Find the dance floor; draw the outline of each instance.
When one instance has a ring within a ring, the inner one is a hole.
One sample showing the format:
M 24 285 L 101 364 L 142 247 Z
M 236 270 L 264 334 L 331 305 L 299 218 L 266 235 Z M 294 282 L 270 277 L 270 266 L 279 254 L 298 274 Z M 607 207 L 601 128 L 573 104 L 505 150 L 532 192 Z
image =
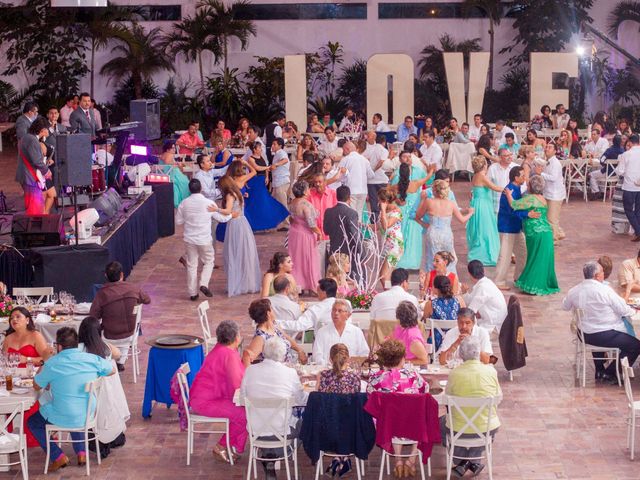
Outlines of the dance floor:
M 556 269 L 562 293 L 546 297 L 520 295 L 529 353 L 528 366 L 514 373 L 514 382 L 509 382 L 503 367 L 497 366 L 505 399 L 498 410 L 502 425 L 494 443 L 494 478 L 507 480 L 524 479 L 638 479 L 638 464 L 630 461 L 626 448 L 626 400 L 623 387 L 594 385 L 591 365 L 585 389 L 578 387 L 575 380 L 572 337 L 569 330 L 570 314 L 561 310 L 561 300 L 568 289 L 582 279 L 581 265 L 603 254 L 609 254 L 614 260 L 614 276 L 621 261 L 636 254 L 639 244 L 630 242 L 628 236 L 613 235 L 610 230 L 611 203 L 599 201 L 586 203 L 576 197 L 562 209 L 561 223 L 568 236 L 556 250 Z M 234 467 L 217 463 L 210 452 L 216 440 L 204 436 L 197 438 L 191 467 L 186 467 L 186 434 L 179 431 L 176 408 L 155 407 L 152 418 L 144 421 L 140 415 L 145 381 L 133 384 L 129 364 L 122 378 L 132 415 L 125 447 L 116 450 L 98 467 L 92 463 L 92 477 L 120 479 L 171 479 L 180 477 L 210 479 L 238 479 L 246 477 L 246 456 Z M 143 310 L 142 369 L 144 375 L 148 348 L 143 340 L 159 333 L 200 333 L 194 302 L 188 301 L 185 270 L 177 261 L 183 249 L 180 229 L 175 236 L 159 239 L 135 267 L 128 281 L 140 284 L 151 295 L 152 303 Z M 214 324 L 223 319 L 233 319 L 239 323 L 246 339 L 252 334 L 246 306 L 258 295 L 248 295 L 232 298 L 226 298 L 224 270 L 216 269 L 212 283 L 214 312 L 210 319 Z M 15 169 L 15 151 L 8 150 L 0 154 L 0 188 L 14 201 L 20 189 L 13 181 Z M 263 271 L 273 251 L 282 249 L 283 233 L 256 234 Z M 42 478 L 44 455 L 36 448 L 28 451 L 31 478 Z M 433 478 L 445 478 L 444 450 L 437 446 L 432 457 Z M 466 243 L 463 229 L 458 223 L 455 227 L 456 247 L 463 266 L 466 262 Z M 468 206 L 470 186 L 465 180 L 452 184 L 460 205 Z M 52 479 L 84 476 L 84 469 L 72 466 L 47 477 Z M 366 478 L 377 478 L 380 456 L 375 448 L 368 465 Z M 301 479 L 313 479 L 313 471 L 305 454 L 300 450 Z M 462 267 L 459 272 L 463 282 L 469 282 L 468 273 Z M 221 245 L 217 246 L 217 261 L 221 263 Z M 632 384 L 640 399 L 640 391 L 635 380 Z M 278 478 L 284 478 L 284 472 L 278 472 Z M 488 478 L 485 470 L 480 478 Z

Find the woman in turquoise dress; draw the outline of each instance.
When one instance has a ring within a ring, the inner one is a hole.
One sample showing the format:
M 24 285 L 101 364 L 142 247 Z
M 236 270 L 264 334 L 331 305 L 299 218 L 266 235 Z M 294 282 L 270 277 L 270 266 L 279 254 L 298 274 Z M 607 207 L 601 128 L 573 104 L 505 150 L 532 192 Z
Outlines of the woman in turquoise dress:
M 528 188 L 529 193 L 519 200 L 513 200 L 509 189 L 505 190 L 509 203 L 514 210 L 533 210 L 541 214 L 539 218 L 525 218 L 523 222 L 527 251 L 527 259 L 524 269 L 515 283 L 516 287 L 526 293 L 537 295 L 549 295 L 560 291 L 555 273 L 554 258 L 554 246 L 552 229 L 547 219 L 547 203 L 543 196 L 544 180 L 540 175 L 534 175 L 529 179 Z
M 162 148 L 162 152 L 159 159 L 164 173 L 168 174 L 173 185 L 174 197 L 174 208 L 177 208 L 182 201 L 190 195 L 190 192 L 188 187 L 189 179 L 181 170 L 182 166 L 181 164 L 176 164 L 174 157 L 174 143 L 170 141 L 165 141 Z
M 402 216 L 402 231 L 405 249 L 396 267 L 416 270 L 420 268 L 422 256 L 422 226 L 417 222 L 411 213 L 415 208 L 415 204 L 420 201 L 420 190 L 433 174 L 434 169 L 428 166 L 428 171 L 415 167 L 411 165 L 411 152 L 404 151 L 400 155 L 400 168 L 391 183 L 398 187 L 398 202 Z
M 474 174 L 472 181 L 472 198 L 470 206 L 475 210 L 467 225 L 466 235 L 468 247 L 468 261 L 479 260 L 485 266 L 495 266 L 497 261 L 500 248 L 500 243 L 497 225 L 497 219 L 494 209 L 492 191 L 502 192 L 501 188 L 492 183 L 487 177 L 487 162 L 483 156 L 476 156 L 472 162 Z

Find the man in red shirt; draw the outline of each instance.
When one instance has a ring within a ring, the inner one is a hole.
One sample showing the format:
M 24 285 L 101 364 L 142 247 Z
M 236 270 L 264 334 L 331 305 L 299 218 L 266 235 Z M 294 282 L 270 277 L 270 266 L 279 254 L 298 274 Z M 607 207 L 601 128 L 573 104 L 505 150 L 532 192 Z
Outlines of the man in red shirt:
M 193 155 L 195 149 L 204 147 L 204 142 L 199 138 L 198 133 L 197 122 L 191 122 L 188 127 L 188 130 L 180 136 L 176 142 L 176 144 L 179 148 L 179 153 L 187 155 Z
M 317 245 L 318 249 L 320 265 L 320 273 L 324 275 L 326 263 L 326 252 L 329 239 L 323 229 L 323 223 L 325 212 L 328 208 L 336 206 L 337 202 L 336 191 L 330 188 L 327 188 L 324 174 L 321 173 L 314 176 L 311 181 L 311 187 L 309 196 L 309 200 L 316 210 L 318 214 L 317 223 L 321 233 L 321 238 Z

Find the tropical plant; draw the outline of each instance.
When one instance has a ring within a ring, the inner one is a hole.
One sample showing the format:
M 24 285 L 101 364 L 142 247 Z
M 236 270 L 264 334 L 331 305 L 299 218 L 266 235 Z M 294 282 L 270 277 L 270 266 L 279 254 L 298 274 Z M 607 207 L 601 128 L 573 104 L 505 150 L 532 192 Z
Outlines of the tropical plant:
M 366 80 L 367 64 L 365 60 L 361 59 L 356 59 L 354 63 L 348 67 L 343 67 L 341 76 L 339 82 L 338 95 L 347 101 L 351 107 L 358 111 L 365 111 L 366 107 Z
M 531 52 L 553 52 L 562 51 L 575 33 L 579 33 L 582 23 L 590 24 L 593 20 L 589 15 L 589 11 L 595 0 L 569 0 L 562 2 L 555 0 L 522 0 L 512 13 L 515 18 L 513 28 L 518 31 L 512 42 L 500 50 L 500 53 L 507 53 L 520 52 L 508 58 L 507 65 L 516 66 L 527 63 Z
M 463 7 L 463 12 L 468 18 L 473 10 L 481 10 L 487 17 L 489 21 L 490 52 L 489 75 L 489 82 L 488 86 L 489 90 L 493 90 L 494 62 L 494 53 L 495 31 L 495 27 L 500 25 L 502 14 L 502 0 L 465 0 Z
M 115 55 L 120 54 L 120 56 L 115 56 L 102 66 L 100 74 L 109 76 L 114 79 L 119 80 L 130 75 L 133 84 L 136 99 L 143 98 L 143 82 L 149 79 L 156 73 L 163 71 L 174 71 L 173 61 L 169 54 L 163 49 L 164 38 L 161 33 L 161 29 L 157 27 L 147 32 L 141 25 L 134 23 L 130 29 L 118 34 L 114 40 L 119 43 L 111 49 L 111 53 Z
M 136 99 L 135 89 L 133 80 L 130 76 L 126 76 L 120 83 L 114 94 L 113 101 L 104 105 L 111 112 L 109 120 L 111 124 L 118 124 L 128 120 L 130 113 L 130 101 Z M 151 99 L 156 98 L 160 98 L 161 94 L 160 89 L 151 79 L 145 79 L 142 85 L 142 98 L 146 98 Z
M 208 93 L 207 104 L 211 106 L 213 110 L 214 117 L 226 119 L 230 124 L 236 125 L 242 112 L 242 102 L 245 96 L 245 92 L 239 80 L 240 75 L 237 68 L 229 69 L 227 68 L 220 73 L 215 73 L 206 80 Z
M 244 75 L 246 93 L 243 100 L 242 114 L 259 125 L 265 125 L 274 119 L 277 114 L 284 110 L 284 57 L 278 57 L 270 58 L 266 57 L 256 57 L 257 63 L 250 66 L 248 70 Z
M 164 90 L 161 94 L 161 130 L 164 135 L 168 135 L 177 130 L 181 130 L 193 120 L 199 120 L 204 124 L 206 120 L 201 113 L 205 110 L 202 103 L 197 97 L 190 97 L 188 94 L 192 87 L 191 81 L 184 83 L 175 81 L 174 78 L 170 78 Z
M 608 22 L 607 26 L 609 34 L 616 40 L 618 37 L 618 27 L 625 21 L 633 21 L 640 24 L 640 1 L 625 0 L 618 3 L 608 17 Z
M 502 89 L 497 91 L 495 90 L 486 90 L 482 114 L 485 121 L 495 122 L 500 119 L 511 121 L 516 121 L 530 118 L 529 109 L 529 70 L 525 65 L 508 70 L 499 80 Z
M 256 36 L 256 28 L 252 20 L 238 19 L 237 11 L 244 9 L 251 3 L 247 0 L 239 0 L 226 7 L 222 0 L 201 0 L 197 5 L 197 9 L 201 9 L 206 20 L 206 27 L 211 40 L 217 42 L 222 52 L 223 64 L 223 72 L 228 70 L 228 43 L 231 38 L 235 38 L 239 40 L 243 51 L 247 49 L 249 42 L 250 36 Z
M 187 16 L 180 22 L 174 23 L 173 29 L 165 38 L 165 44 L 169 50 L 174 55 L 183 55 L 188 62 L 197 62 L 198 66 L 200 82 L 200 94 L 204 100 L 205 94 L 205 84 L 202 54 L 206 51 L 211 52 L 215 60 L 222 55 L 222 50 L 221 45 L 216 38 L 212 38 L 209 32 L 208 15 L 205 10 L 198 10 L 194 17 Z
M 332 118 L 337 119 L 345 111 L 349 104 L 346 100 L 339 96 L 331 95 L 324 96 L 321 96 L 309 101 L 309 105 L 311 112 L 315 113 L 320 116 L 326 113 L 330 113 Z
M 322 46 L 319 51 L 320 61 L 325 67 L 322 73 L 322 78 L 324 82 L 323 89 L 329 96 L 333 96 L 335 93 L 336 77 L 336 67 L 343 64 L 344 60 L 344 51 L 342 45 L 338 42 L 334 42 L 328 41 L 327 44 Z

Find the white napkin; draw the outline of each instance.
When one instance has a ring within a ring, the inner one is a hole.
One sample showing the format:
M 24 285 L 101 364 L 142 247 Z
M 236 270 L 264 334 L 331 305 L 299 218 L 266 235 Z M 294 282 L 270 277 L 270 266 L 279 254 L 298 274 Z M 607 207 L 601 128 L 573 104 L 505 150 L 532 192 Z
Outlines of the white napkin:
M 0 389 L 0 397 L 6 397 L 10 396 L 10 393 L 4 389 Z
M 47 323 L 51 322 L 51 317 L 48 315 L 43 313 L 39 313 L 36 317 L 35 322 L 38 323 Z
M 78 303 L 75 308 L 75 312 L 80 313 L 89 313 L 91 305 L 91 303 L 89 302 L 84 302 L 82 303 Z

